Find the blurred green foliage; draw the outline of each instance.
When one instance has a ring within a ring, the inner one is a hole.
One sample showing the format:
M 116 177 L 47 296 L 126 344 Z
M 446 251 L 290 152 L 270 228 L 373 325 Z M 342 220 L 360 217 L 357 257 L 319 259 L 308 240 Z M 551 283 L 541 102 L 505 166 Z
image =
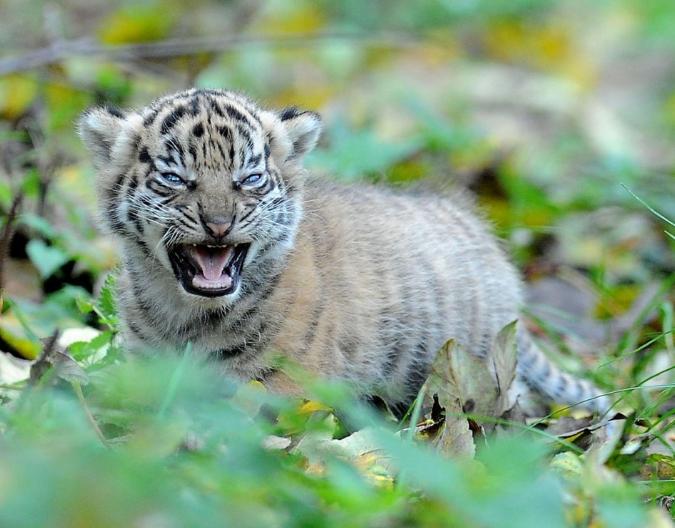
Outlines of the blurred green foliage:
M 672 0 L 553 0 L 289 1 L 179 1 L 3 0 L 0 9 L 0 228 L 8 225 L 13 203 L 21 196 L 2 276 L 1 351 L 34 359 L 53 330 L 86 326 L 104 331 L 69 348 L 88 382 L 56 373 L 33 385 L 5 380 L 13 364 L 0 361 L 0 526 L 595 526 L 669 526 L 655 504 L 673 496 L 673 254 L 672 223 L 675 216 L 675 9 Z M 533 313 L 558 360 L 573 371 L 589 374 L 608 390 L 654 383 L 659 388 L 621 392 L 620 408 L 628 414 L 623 439 L 605 466 L 569 446 L 545 445 L 533 431 L 487 443 L 475 462 L 453 461 L 391 434 L 392 425 L 350 401 L 339 387 L 309 387 L 325 405 L 304 406 L 214 377 L 214 369 L 184 358 L 125 359 L 113 340 L 117 323 L 111 275 L 117 259 L 112 243 L 97 230 L 92 169 L 74 132 L 74 120 L 89 105 L 106 103 L 137 108 L 159 95 L 194 85 L 242 90 L 271 108 L 297 105 L 321 111 L 326 127 L 320 146 L 307 162 L 313 171 L 347 182 L 362 180 L 402 186 L 466 187 L 472 190 L 534 287 L 555 276 L 569 281 L 550 292 L 570 313 Z M 299 448 L 302 439 L 344 438 L 347 424 L 370 425 L 380 448 L 401 468 L 396 479 L 368 456 L 350 460 L 324 451 L 319 458 Z M 290 449 L 263 448 L 270 434 L 293 440 Z M 588 357 L 568 353 L 579 348 L 595 353 Z

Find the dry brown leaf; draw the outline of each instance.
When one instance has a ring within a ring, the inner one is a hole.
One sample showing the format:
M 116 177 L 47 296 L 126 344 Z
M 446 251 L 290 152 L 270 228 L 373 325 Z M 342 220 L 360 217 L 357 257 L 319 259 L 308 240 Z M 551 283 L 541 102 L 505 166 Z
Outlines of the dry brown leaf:
M 478 372 L 479 365 L 472 356 L 461 352 L 461 348 L 457 347 L 453 340 L 449 340 L 439 351 L 433 363 L 428 377 L 421 391 L 425 398 L 437 396 L 439 404 L 445 409 L 445 420 L 434 442 L 434 444 L 442 454 L 473 457 L 475 453 L 475 447 L 472 434 L 467 419 L 463 414 L 464 404 L 461 385 L 462 376 L 469 376 Z
M 433 443 L 441 453 L 449 455 L 472 457 L 475 455 L 475 444 L 473 440 L 473 435 L 467 418 L 461 415 L 456 415 L 448 414 L 437 438 Z
M 504 327 L 497 335 L 493 346 L 491 352 L 492 371 L 495 377 L 497 392 L 497 400 L 493 415 L 501 416 L 513 408 L 515 401 L 512 401 L 511 394 L 511 388 L 515 380 L 517 364 L 517 348 L 516 344 L 517 328 L 517 321 L 513 321 Z
M 620 441 L 626 419 L 623 415 L 618 414 L 610 420 L 605 420 L 590 427 L 591 435 L 590 445 L 588 449 L 588 459 L 599 465 L 604 464 L 610 457 Z

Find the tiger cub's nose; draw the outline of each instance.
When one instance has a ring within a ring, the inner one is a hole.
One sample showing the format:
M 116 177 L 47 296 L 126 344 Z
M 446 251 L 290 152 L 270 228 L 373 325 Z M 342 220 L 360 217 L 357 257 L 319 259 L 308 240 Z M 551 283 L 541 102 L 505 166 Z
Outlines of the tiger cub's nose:
M 213 217 L 204 221 L 205 228 L 210 235 L 216 238 L 223 238 L 230 231 L 231 225 L 230 221 L 223 217 Z

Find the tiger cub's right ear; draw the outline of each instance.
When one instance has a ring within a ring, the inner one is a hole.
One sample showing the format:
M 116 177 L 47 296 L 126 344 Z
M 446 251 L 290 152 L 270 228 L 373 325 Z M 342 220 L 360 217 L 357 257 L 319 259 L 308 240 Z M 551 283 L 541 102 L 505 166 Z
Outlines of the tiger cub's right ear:
M 138 114 L 133 113 L 128 115 L 116 108 L 105 106 L 107 107 L 92 108 L 84 112 L 78 121 L 78 132 L 88 150 L 91 152 L 95 167 L 100 168 L 104 167 L 113 161 L 117 161 L 118 157 L 128 154 L 128 147 L 137 125 Z

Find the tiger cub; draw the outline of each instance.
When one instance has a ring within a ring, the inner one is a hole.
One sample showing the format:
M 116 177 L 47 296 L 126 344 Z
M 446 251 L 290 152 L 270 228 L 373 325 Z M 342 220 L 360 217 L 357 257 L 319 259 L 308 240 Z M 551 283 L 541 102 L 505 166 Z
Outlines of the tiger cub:
M 522 298 L 520 278 L 485 225 L 462 199 L 402 192 L 368 185 L 342 185 L 309 176 L 302 166 L 304 156 L 315 146 L 322 126 L 319 114 L 292 108 L 279 112 L 262 109 L 244 96 L 230 91 L 193 89 L 158 99 L 139 111 L 124 112 L 108 107 L 91 109 L 82 116 L 78 131 L 93 157 L 101 217 L 121 244 L 122 266 L 118 290 L 124 337 L 130 348 L 179 349 L 190 343 L 194 352 L 216 359 L 226 372 L 242 379 L 260 379 L 278 391 L 294 391 L 294 386 L 271 364 L 269 352 L 278 352 L 317 375 L 348 381 L 360 395 L 377 395 L 396 408 L 408 404 L 420 389 L 436 352 L 449 337 L 479 356 L 487 353 L 500 329 L 518 317 Z M 553 400 L 569 404 L 587 400 L 586 406 L 600 411 L 605 405 L 593 386 L 560 371 L 541 354 L 521 325 L 518 331 L 518 377 L 521 384 Z

